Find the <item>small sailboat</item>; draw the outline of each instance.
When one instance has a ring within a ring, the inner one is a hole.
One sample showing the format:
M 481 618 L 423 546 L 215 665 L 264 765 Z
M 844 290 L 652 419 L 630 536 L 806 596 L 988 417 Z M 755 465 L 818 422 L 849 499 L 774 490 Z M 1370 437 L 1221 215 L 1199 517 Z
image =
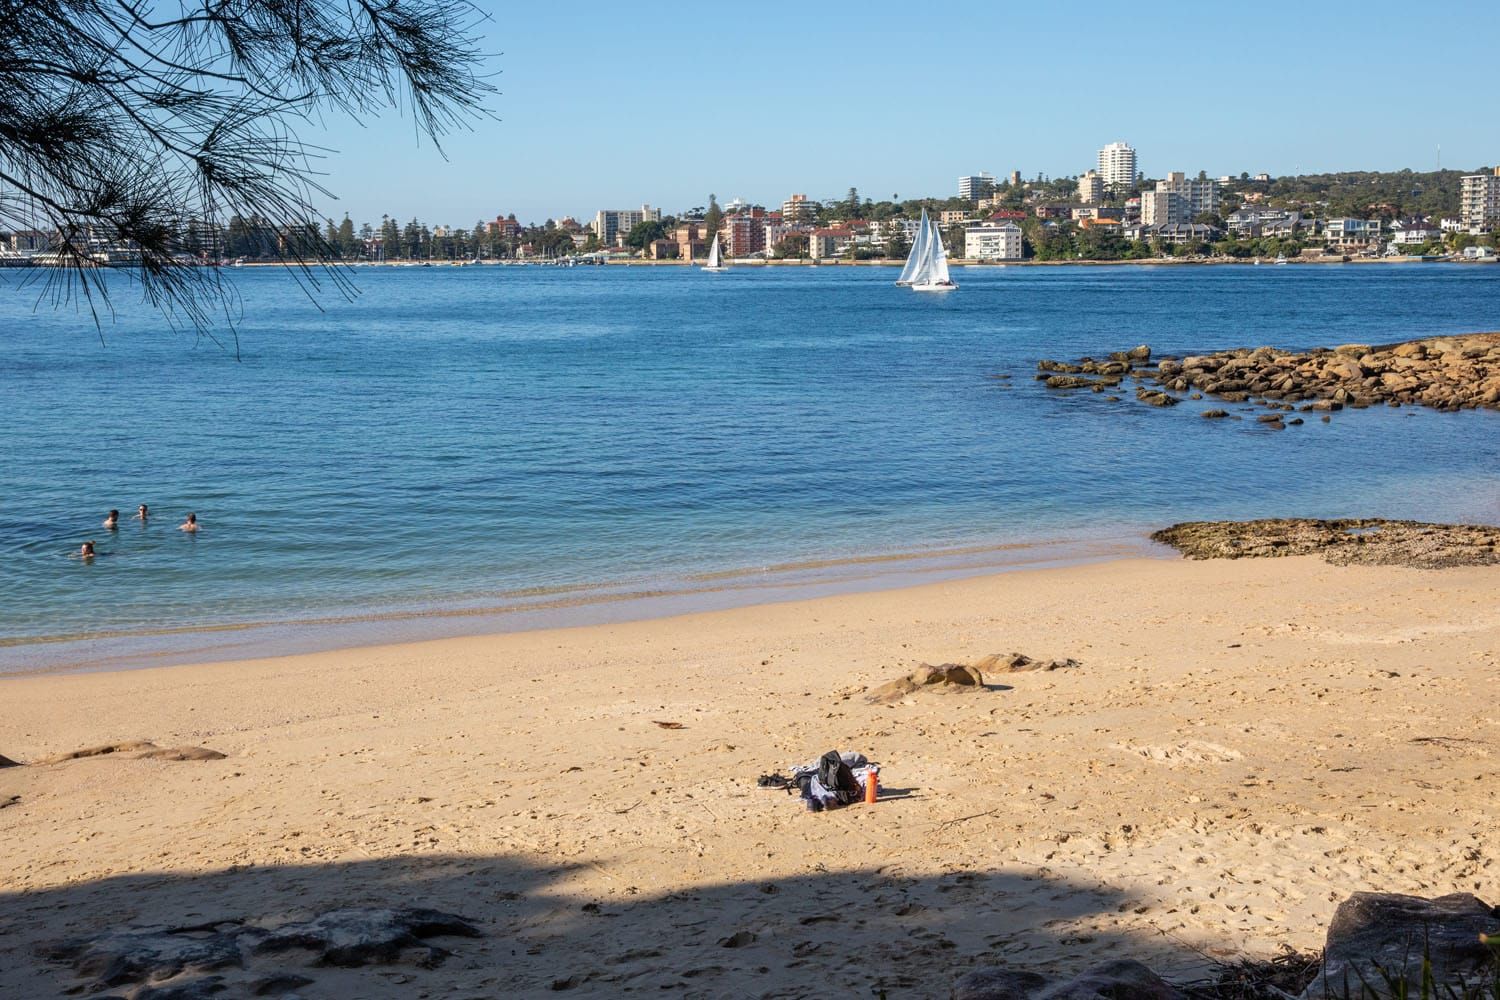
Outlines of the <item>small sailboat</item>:
M 1289 262 L 1284 254 L 1279 254 L 1275 261 L 1275 265 L 1285 265 Z
M 716 232 L 712 240 L 706 264 L 700 269 L 709 272 L 719 272 L 726 269 L 721 260 L 719 237 Z
M 957 287 L 950 277 L 946 253 L 938 227 L 928 216 L 924 207 L 920 221 L 917 238 L 897 283 L 911 288 L 916 291 L 933 292 L 948 291 Z

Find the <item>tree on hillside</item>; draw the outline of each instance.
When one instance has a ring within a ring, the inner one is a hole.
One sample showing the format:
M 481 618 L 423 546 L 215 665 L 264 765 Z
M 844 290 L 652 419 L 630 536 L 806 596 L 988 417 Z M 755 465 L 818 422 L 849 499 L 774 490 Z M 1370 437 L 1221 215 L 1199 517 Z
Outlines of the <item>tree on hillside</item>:
M 320 279 L 307 265 L 332 259 L 335 252 L 323 232 L 308 233 L 313 197 L 324 197 L 314 162 L 322 152 L 299 136 L 329 110 L 359 119 L 391 106 L 410 110 L 420 131 L 434 140 L 483 114 L 481 102 L 494 89 L 484 78 L 474 27 L 483 15 L 466 0 L 238 0 L 232 3 L 160 0 L 0 0 L 0 228 L 53 231 L 57 251 L 68 267 L 47 270 L 56 299 L 78 294 L 94 309 L 109 295 L 103 272 L 88 267 L 91 244 L 101 240 L 130 249 L 136 264 L 130 271 L 149 299 L 169 316 L 205 330 L 228 299 L 215 271 L 183 263 L 185 220 L 217 226 L 234 217 L 258 220 L 280 235 L 272 254 L 300 266 L 299 275 L 314 288 Z M 334 285 L 348 291 L 347 279 L 329 270 Z

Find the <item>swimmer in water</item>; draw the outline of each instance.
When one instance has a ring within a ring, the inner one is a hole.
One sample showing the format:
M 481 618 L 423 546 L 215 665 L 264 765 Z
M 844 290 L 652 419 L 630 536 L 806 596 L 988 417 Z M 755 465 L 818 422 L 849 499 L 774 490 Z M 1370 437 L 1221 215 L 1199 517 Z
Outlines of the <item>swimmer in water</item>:
M 186 532 L 194 533 L 199 530 L 199 526 L 197 522 L 195 513 L 189 513 L 185 522 L 179 526 L 179 530 Z
M 85 541 L 81 546 L 78 554 L 80 559 L 87 561 L 91 560 L 95 558 L 95 543 L 92 541 Z
M 104 528 L 112 531 L 118 529 L 119 510 L 115 509 L 111 509 L 103 523 Z
M 144 523 L 146 522 L 149 516 L 148 508 L 146 504 L 141 504 L 138 508 L 136 518 Z

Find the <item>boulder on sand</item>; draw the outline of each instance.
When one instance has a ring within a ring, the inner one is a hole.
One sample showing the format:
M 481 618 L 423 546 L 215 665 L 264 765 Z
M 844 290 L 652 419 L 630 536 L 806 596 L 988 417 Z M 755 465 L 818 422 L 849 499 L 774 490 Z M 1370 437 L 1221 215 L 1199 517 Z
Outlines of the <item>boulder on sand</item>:
M 949 663 L 936 666 L 923 664 L 910 674 L 882 685 L 869 692 L 866 697 L 869 702 L 887 704 L 895 702 L 921 689 L 934 686 L 978 690 L 983 688 L 983 678 L 979 669 L 965 665 Z
M 1133 960 L 1114 960 L 1092 968 L 1073 978 L 1051 983 L 1039 975 L 996 967 L 985 967 L 968 972 L 954 984 L 953 1000 L 1183 1000 L 1184 994 L 1161 979 L 1147 967 Z
M 1500 934 L 1500 912 L 1465 892 L 1430 899 L 1402 894 L 1357 892 L 1338 906 L 1327 933 L 1322 970 L 1301 995 L 1307 1000 L 1361 995 L 1363 983 L 1385 994 L 1388 977 L 1398 986 L 1404 977 L 1412 996 L 1427 994 L 1423 986 L 1424 960 L 1431 962 L 1431 977 L 1440 989 L 1483 971 L 1496 954 L 1480 940 L 1481 933 Z

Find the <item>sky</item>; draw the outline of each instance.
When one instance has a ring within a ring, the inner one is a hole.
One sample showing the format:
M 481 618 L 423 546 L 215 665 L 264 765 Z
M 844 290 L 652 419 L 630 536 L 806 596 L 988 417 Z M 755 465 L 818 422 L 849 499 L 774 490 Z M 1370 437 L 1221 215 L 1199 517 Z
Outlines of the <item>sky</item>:
M 442 154 L 399 112 L 359 124 L 331 116 L 305 138 L 337 150 L 319 165 L 338 200 L 319 201 L 324 215 L 378 223 L 382 214 L 459 227 L 513 213 L 524 223 L 650 204 L 674 213 L 718 197 L 777 206 L 794 191 L 819 199 L 844 196 L 850 186 L 873 198 L 953 195 L 962 173 L 1075 175 L 1093 166 L 1098 148 L 1117 139 L 1132 144 L 1145 174 L 1309 173 L 1345 169 L 1436 168 L 1473 169 L 1500 162 L 1500 123 L 1482 82 L 1489 63 L 1466 67 L 1443 56 L 1465 38 L 1500 38 L 1500 4 L 1478 3 L 1155 3 L 893 3 L 690 3 L 477 0 L 497 92 L 487 103 L 496 118 L 444 139 Z

